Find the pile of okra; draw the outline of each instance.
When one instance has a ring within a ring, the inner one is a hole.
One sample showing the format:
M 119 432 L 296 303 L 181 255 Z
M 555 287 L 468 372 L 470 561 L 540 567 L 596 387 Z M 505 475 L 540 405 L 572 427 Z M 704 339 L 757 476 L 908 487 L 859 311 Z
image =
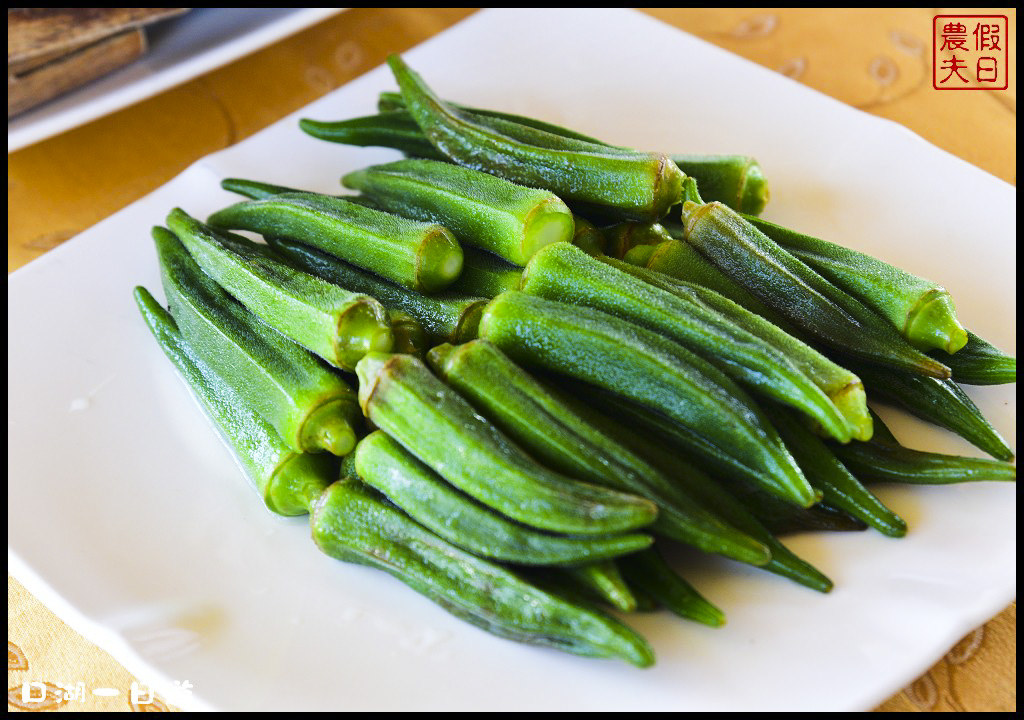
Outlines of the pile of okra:
M 335 122 L 301 121 L 301 129 L 318 140 L 399 149 L 407 158 L 344 175 L 345 195 L 323 195 L 247 179 L 226 179 L 222 186 L 247 198 L 200 221 L 177 208 L 153 231 L 168 308 L 137 287 L 137 304 L 159 344 L 198 396 L 270 510 L 283 515 L 310 514 L 314 543 L 334 558 L 381 568 L 456 615 L 500 636 L 647 667 L 655 660 L 649 644 L 609 611 L 665 610 L 716 627 L 725 615 L 685 580 L 663 554 L 678 543 L 756 566 L 823 593 L 833 586 L 826 574 L 789 550 L 778 537 L 794 531 L 874 531 L 898 539 L 907 525 L 870 491 L 873 483 L 941 484 L 968 481 L 1016 481 L 1011 450 L 959 386 L 1015 382 L 1015 360 L 962 326 L 946 289 L 869 256 L 759 219 L 769 190 L 758 164 L 749 157 L 669 155 L 619 147 L 537 120 L 442 101 L 398 56 L 388 60 L 401 92 L 381 94 L 378 115 Z M 869 408 L 868 399 L 893 404 L 966 438 L 995 459 L 950 456 L 904 448 Z M 231 231 L 260 234 L 261 243 Z

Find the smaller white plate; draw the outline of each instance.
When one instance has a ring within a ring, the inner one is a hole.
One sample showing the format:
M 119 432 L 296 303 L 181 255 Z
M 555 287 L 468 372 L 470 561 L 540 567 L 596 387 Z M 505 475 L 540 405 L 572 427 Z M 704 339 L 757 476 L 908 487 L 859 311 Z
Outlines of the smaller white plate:
M 119 70 L 16 117 L 8 123 L 8 153 L 12 152 L 96 119 L 156 94 L 271 44 L 340 12 L 340 8 L 195 8 L 181 17 L 147 28 L 148 51 L 142 58 Z

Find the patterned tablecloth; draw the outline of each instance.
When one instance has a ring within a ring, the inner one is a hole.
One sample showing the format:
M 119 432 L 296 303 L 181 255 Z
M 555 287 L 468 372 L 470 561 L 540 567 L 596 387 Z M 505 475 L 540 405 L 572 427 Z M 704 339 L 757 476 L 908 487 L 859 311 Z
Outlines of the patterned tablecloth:
M 449 27 L 472 12 L 464 9 L 352 9 L 286 40 L 124 110 L 9 155 L 8 268 L 14 270 L 171 179 L 198 158 L 232 144 L 381 63 L 389 52 L 405 50 Z M 815 10 L 651 9 L 653 16 L 870 113 L 899 122 L 940 147 L 1009 182 L 1016 180 L 1016 10 L 975 8 L 962 13 L 1008 16 L 1009 89 L 978 92 L 944 92 L 933 89 L 932 58 L 933 15 L 957 13 L 953 9 Z M 66 626 L 13 578 L 8 578 L 9 710 L 172 710 L 109 656 Z M 931 670 L 881 706 L 880 710 L 1016 710 L 1016 621 L 1015 604 L 961 641 Z M 22 688 L 31 681 L 35 697 L 46 691 L 46 701 L 24 704 Z M 62 693 L 56 684 L 74 680 L 70 693 Z

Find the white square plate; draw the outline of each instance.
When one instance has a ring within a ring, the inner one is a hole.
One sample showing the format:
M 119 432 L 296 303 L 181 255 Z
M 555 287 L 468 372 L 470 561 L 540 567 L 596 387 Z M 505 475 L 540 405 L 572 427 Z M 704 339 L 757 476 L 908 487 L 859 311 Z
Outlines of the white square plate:
M 1001 610 L 1015 597 L 1015 485 L 989 483 L 937 488 L 884 488 L 883 497 L 911 526 L 907 538 L 893 541 L 874 533 L 797 537 L 789 544 L 836 580 L 835 592 L 825 597 L 768 574 L 716 559 L 700 560 L 689 571 L 690 580 L 729 615 L 726 627 L 713 630 L 657 612 L 630 620 L 659 654 L 656 667 L 641 671 L 618 662 L 589 660 L 501 640 L 457 620 L 383 573 L 330 560 L 315 549 L 302 519 L 283 520 L 266 512 L 141 322 L 130 293 L 137 283 L 159 292 L 158 272 L 148 233 L 176 205 L 201 218 L 234 200 L 217 183 L 229 174 L 333 193 L 343 172 L 396 157 L 391 151 L 330 145 L 307 137 L 297 129 L 297 118 L 338 119 L 373 113 L 377 92 L 395 87 L 387 69 L 379 68 L 244 142 L 198 163 L 170 183 L 9 277 L 9 556 L 13 571 L 38 597 L 159 690 L 174 680 L 192 683 L 191 706 L 239 710 L 621 710 L 868 709 L 914 678 L 966 633 Z M 483 11 L 405 55 L 444 98 L 541 117 L 620 144 L 669 151 L 748 153 L 759 157 L 775 191 L 765 217 L 867 251 L 949 287 L 966 324 L 1005 350 L 1015 352 L 1015 188 L 931 146 L 899 126 L 868 116 L 633 11 Z M 975 455 L 959 438 L 891 412 L 895 431 L 912 447 Z M 1015 442 L 1015 386 L 968 390 L 997 428 Z

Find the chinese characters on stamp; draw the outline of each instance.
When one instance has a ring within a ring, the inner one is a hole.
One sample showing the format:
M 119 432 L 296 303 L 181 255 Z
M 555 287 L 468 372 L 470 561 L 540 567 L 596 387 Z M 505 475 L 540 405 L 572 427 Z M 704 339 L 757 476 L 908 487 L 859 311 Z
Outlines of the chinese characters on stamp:
M 1009 61 L 1008 50 L 1008 21 L 1005 15 L 935 15 L 933 19 L 933 88 L 943 90 L 1005 90 L 1008 86 Z

